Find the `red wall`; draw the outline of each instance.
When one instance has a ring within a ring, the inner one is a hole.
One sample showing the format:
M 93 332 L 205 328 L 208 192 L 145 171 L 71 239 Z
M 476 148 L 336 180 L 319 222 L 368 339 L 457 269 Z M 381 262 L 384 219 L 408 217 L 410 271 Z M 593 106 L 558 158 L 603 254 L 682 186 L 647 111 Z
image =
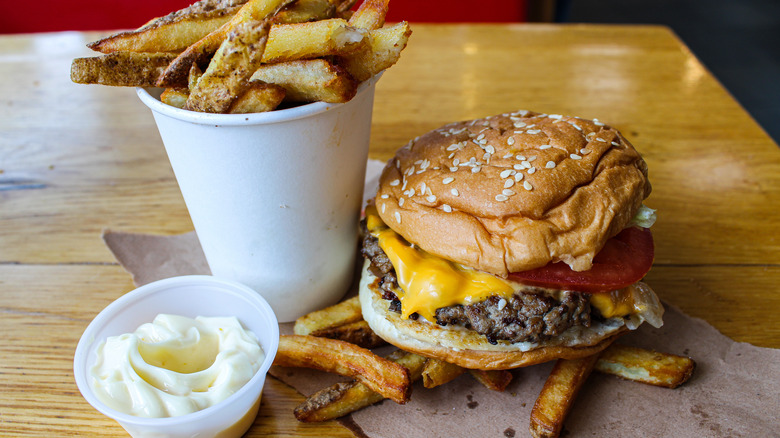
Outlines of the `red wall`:
M 0 4 L 0 33 L 17 33 L 74 30 L 104 30 L 136 28 L 153 18 L 187 6 L 195 0 L 72 0 L 68 1 L 56 0 L 3 0 Z M 438 0 L 392 0 L 387 21 L 436 22 L 511 22 L 526 21 L 526 0 L 470 0 L 466 1 Z

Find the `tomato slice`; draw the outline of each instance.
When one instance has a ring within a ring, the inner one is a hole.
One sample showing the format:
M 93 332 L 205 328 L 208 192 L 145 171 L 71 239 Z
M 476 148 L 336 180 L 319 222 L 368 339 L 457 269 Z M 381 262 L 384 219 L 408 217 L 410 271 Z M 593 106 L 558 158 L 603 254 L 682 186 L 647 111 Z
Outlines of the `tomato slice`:
M 654 255 L 654 246 L 651 232 L 647 229 L 636 227 L 629 227 L 607 241 L 603 248 L 594 258 L 592 267 L 589 271 L 576 272 L 563 262 L 552 263 L 540 268 L 509 274 L 509 279 L 525 284 L 547 288 L 562 289 L 591 293 L 608 292 L 626 287 L 642 279 L 652 266 Z

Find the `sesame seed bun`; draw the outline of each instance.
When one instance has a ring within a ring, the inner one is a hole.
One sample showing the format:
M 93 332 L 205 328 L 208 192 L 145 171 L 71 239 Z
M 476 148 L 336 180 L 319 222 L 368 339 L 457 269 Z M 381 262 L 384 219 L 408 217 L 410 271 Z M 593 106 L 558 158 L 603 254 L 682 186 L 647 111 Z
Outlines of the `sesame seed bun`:
M 595 255 L 605 243 L 628 225 L 651 190 L 645 162 L 634 148 L 618 131 L 595 120 L 521 111 L 470 121 L 449 124 L 416 138 L 400 150 L 383 170 L 376 199 L 377 208 L 383 221 L 406 239 L 432 254 L 499 276 L 540 267 L 552 262 L 564 262 L 576 271 L 589 270 Z
M 363 317 L 375 333 L 388 342 L 404 350 L 425 356 L 435 358 L 467 368 L 488 370 L 507 369 L 533 365 L 561 358 L 566 359 L 574 359 L 593 355 L 605 349 L 618 337 L 628 330 L 621 319 L 608 320 L 603 323 L 594 322 L 590 327 L 575 327 L 560 336 L 541 343 L 510 343 L 502 340 L 493 345 L 483 336 L 474 331 L 455 327 L 444 327 L 421 320 L 403 319 L 400 314 L 389 310 L 388 302 L 382 298 L 378 285 L 379 281 L 368 268 L 370 262 L 366 261 L 359 288 L 359 294 Z

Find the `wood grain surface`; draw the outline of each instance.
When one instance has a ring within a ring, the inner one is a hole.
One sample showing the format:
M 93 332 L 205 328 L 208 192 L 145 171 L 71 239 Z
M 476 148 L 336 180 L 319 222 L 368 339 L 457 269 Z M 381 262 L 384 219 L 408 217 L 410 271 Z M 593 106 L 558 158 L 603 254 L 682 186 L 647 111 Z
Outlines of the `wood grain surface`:
M 399 64 L 387 71 L 377 87 L 370 149 L 372 158 L 385 160 L 410 139 L 448 122 L 522 109 L 597 118 L 618 128 L 647 159 L 654 190 L 646 204 L 658 210 L 655 265 L 647 279 L 663 299 L 693 316 L 703 318 L 732 339 L 766 347 L 780 348 L 780 329 L 774 316 L 780 312 L 780 149 L 667 28 L 650 26 L 518 25 L 413 25 L 414 34 Z M 79 394 L 73 378 L 72 359 L 76 344 L 86 325 L 103 307 L 133 287 L 130 276 L 118 265 L 100 238 L 103 229 L 166 234 L 187 232 L 193 229 L 149 110 L 138 100 L 133 89 L 78 85 L 69 82 L 70 59 L 92 53 L 84 45 L 101 34 L 70 32 L 0 37 L 0 336 L 0 436 L 127 436 L 119 426 L 90 407 Z M 353 436 L 337 422 L 311 425 L 297 423 L 291 411 L 304 398 L 282 383 L 269 378 L 260 414 L 248 436 Z

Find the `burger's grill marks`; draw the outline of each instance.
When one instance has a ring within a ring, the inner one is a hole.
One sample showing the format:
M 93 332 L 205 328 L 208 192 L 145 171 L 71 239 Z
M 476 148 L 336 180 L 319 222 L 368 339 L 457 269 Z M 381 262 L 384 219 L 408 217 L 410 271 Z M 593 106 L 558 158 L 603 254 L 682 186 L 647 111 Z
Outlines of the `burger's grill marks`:
M 565 122 L 580 132 L 588 143 L 595 141 L 605 143 L 609 141 L 598 136 L 601 131 L 586 132 L 577 122 L 585 120 L 554 114 L 537 114 L 523 110 L 471 121 L 465 127 L 455 122 L 433 131 L 444 137 L 457 137 L 445 149 L 450 154 L 446 157 L 451 160 L 451 166 L 442 166 L 455 174 L 462 168 L 468 168 L 472 174 L 480 173 L 485 165 L 491 165 L 491 160 L 497 152 L 495 138 L 502 138 L 506 133 L 513 132 L 504 140 L 510 151 L 502 156 L 502 160 L 509 160 L 514 156 L 520 163 L 499 163 L 498 168 L 507 164 L 512 167 L 499 172 L 503 181 L 492 198 L 497 202 L 506 202 L 518 193 L 511 189 L 515 183 L 523 181 L 522 188 L 528 192 L 535 190 L 534 182 L 525 178 L 525 174 L 532 175 L 538 171 L 555 169 L 560 163 L 561 158 L 547 160 L 544 166 L 535 167 L 532 163 L 538 157 L 534 155 L 529 157 L 512 153 L 511 148 L 518 142 L 514 135 L 544 135 L 543 123 L 539 126 L 540 120 L 551 119 L 553 123 Z M 407 199 L 399 198 L 397 205 L 402 208 L 407 201 L 415 201 L 414 197 L 421 197 L 428 205 L 447 213 L 454 211 L 452 205 L 446 203 L 446 196 L 459 197 L 468 183 L 464 181 L 459 188 L 451 188 L 448 193 L 434 193 L 430 187 L 413 187 L 407 190 L 408 177 L 421 174 L 430 169 L 438 171 L 440 166 L 431 167 L 431 162 L 427 159 L 418 160 L 404 170 L 401 161 L 396 157 L 394 166 L 401 171 L 401 179 L 396 179 L 389 184 L 394 187 L 399 185 Z M 590 151 L 584 147 L 577 151 L 568 153 L 565 159 L 582 160 Z M 500 125 L 499 117 L 508 117 L 515 131 L 511 131 Z M 473 152 L 474 146 L 478 146 L 483 152 L 474 151 L 467 161 L 456 155 L 469 153 L 469 146 Z M 553 148 L 552 144 L 546 143 L 532 148 L 543 151 Z M 457 181 L 454 177 L 442 178 L 442 184 L 447 185 Z M 420 136 L 406 144 L 405 149 L 413 149 Z M 603 127 L 607 125 L 593 118 L 591 126 Z M 401 212 L 397 211 L 392 214 L 399 224 Z M 610 141 L 611 146 L 621 146 L 619 141 Z M 488 136 L 491 130 L 498 135 Z M 387 208 L 383 205 L 379 208 L 384 212 Z M 477 131 L 475 126 L 485 126 Z

